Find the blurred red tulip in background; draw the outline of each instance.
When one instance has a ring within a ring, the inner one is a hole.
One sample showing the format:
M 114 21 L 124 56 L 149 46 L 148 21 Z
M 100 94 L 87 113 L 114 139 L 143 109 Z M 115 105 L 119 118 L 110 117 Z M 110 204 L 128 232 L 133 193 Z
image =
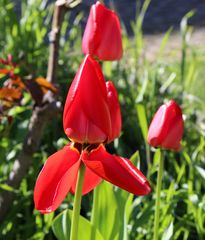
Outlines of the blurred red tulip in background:
M 121 29 L 120 24 L 118 17 L 114 11 L 107 9 L 104 5 L 99 2 L 95 3 L 97 4 L 92 5 L 87 23 L 84 34 L 82 42 L 82 50 L 84 54 L 90 54 L 94 57 L 98 58 L 100 60 L 119 60 L 122 56 L 123 52 L 122 45 Z
M 161 106 L 156 113 L 150 125 L 148 133 L 148 142 L 151 146 L 156 147 L 160 147 L 171 150 L 178 151 L 180 150 L 180 142 L 182 138 L 184 127 L 183 119 L 182 116 L 182 112 L 180 108 L 174 100 L 170 100 L 169 102 Z

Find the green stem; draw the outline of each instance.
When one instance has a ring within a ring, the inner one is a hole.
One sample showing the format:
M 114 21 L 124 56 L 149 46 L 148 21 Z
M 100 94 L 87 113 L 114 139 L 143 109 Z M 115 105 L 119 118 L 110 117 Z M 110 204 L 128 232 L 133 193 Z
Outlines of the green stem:
M 158 240 L 159 238 L 158 239 L 159 231 L 159 220 L 160 216 L 159 218 L 160 210 L 160 197 L 162 181 L 163 170 L 163 166 L 164 158 L 163 153 L 161 150 L 159 164 L 159 168 L 157 180 L 157 186 L 156 195 L 155 210 L 154 227 L 154 240 Z
M 73 211 L 72 218 L 71 229 L 70 240 L 77 240 L 78 234 L 78 227 L 80 212 L 81 202 L 82 196 L 83 180 L 84 182 L 85 165 L 83 164 L 81 164 L 78 174 L 77 184 L 76 189 L 74 201 Z
M 150 149 L 149 145 L 146 143 L 145 142 L 146 152 L 146 159 L 148 167 L 150 167 L 151 163 Z
M 98 203 L 98 188 L 97 186 L 94 190 L 93 197 L 93 203 L 92 212 L 91 219 L 92 229 L 91 236 L 91 240 L 95 240 L 96 232 L 96 228 L 95 226 L 97 221 L 97 217 Z

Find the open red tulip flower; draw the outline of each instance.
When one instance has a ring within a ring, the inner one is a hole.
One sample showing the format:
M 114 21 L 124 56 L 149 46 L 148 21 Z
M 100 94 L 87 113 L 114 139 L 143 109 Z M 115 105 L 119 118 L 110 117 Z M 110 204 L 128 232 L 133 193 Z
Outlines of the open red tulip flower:
M 178 151 L 180 150 L 180 142 L 182 138 L 184 126 L 182 115 L 182 112 L 180 108 L 174 100 L 170 100 L 169 102 L 161 106 L 156 113 L 150 125 L 148 133 L 148 142 L 151 146 L 156 147 L 160 147 L 171 150 Z
M 122 56 L 123 51 L 122 48 L 122 44 L 121 29 L 119 19 L 115 12 L 111 10 L 106 8 L 104 5 L 99 2 L 95 3 L 97 4 L 92 5 L 87 23 L 83 37 L 82 44 L 82 50 L 84 54 L 90 54 L 94 57 L 98 58 L 100 60 L 119 60 Z
M 62 149 L 50 156 L 47 160 L 37 179 L 34 192 L 35 207 L 42 213 L 49 213 L 55 210 L 61 203 L 69 191 L 75 193 L 76 187 L 77 175 L 81 164 L 85 165 L 85 171 L 82 194 L 88 193 L 100 183 L 102 179 L 112 183 L 136 195 L 145 195 L 149 193 L 151 189 L 147 180 L 143 174 L 127 159 L 122 157 L 109 154 L 106 150 L 104 145 L 111 141 L 119 135 L 121 130 L 121 114 L 116 89 L 111 81 L 105 82 L 100 66 L 93 58 L 87 55 L 83 61 L 75 77 L 69 90 L 64 110 L 63 123 L 65 132 L 71 142 Z

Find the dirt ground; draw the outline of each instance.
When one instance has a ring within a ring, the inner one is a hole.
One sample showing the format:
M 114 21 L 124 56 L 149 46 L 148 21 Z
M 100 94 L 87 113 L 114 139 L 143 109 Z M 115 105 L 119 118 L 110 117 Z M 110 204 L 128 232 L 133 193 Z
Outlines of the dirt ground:
M 145 53 L 147 58 L 151 60 L 155 60 L 157 55 L 159 51 L 161 42 L 164 36 L 164 32 L 162 35 L 161 33 L 159 34 L 144 35 L 145 49 Z M 194 29 L 194 30 L 190 38 L 189 43 L 192 47 L 193 46 L 200 48 L 204 48 L 205 50 L 205 26 L 204 28 L 200 28 Z M 165 56 L 170 54 L 174 50 L 180 49 L 181 47 L 181 39 L 180 32 L 172 32 L 165 48 Z

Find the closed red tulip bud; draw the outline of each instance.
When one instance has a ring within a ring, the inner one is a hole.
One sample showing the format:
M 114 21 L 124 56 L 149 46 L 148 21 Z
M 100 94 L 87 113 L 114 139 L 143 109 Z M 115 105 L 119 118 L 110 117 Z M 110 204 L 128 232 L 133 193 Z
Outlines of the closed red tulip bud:
M 87 55 L 83 61 L 75 77 L 69 90 L 64 109 L 63 124 L 65 133 L 72 141 L 80 143 L 88 143 L 92 144 L 97 143 L 110 142 L 120 134 L 121 128 L 121 116 L 117 93 L 114 86 L 110 81 L 106 83 L 105 82 L 100 66 L 91 56 Z
M 117 60 L 121 58 L 123 53 L 122 46 L 122 41 L 120 24 L 119 19 L 115 12 L 111 10 L 106 8 L 104 5 L 99 2 L 95 3 L 97 4 L 92 5 L 87 23 L 84 34 L 82 42 L 82 50 L 84 54 L 90 54 L 94 57 L 96 57 L 100 60 Z
M 171 150 L 178 151 L 180 150 L 180 142 L 182 138 L 184 126 L 182 115 L 182 112 L 180 108 L 174 100 L 170 100 L 169 102 L 161 106 L 156 113 L 150 125 L 148 133 L 148 142 L 151 146 L 156 147 L 160 147 Z

